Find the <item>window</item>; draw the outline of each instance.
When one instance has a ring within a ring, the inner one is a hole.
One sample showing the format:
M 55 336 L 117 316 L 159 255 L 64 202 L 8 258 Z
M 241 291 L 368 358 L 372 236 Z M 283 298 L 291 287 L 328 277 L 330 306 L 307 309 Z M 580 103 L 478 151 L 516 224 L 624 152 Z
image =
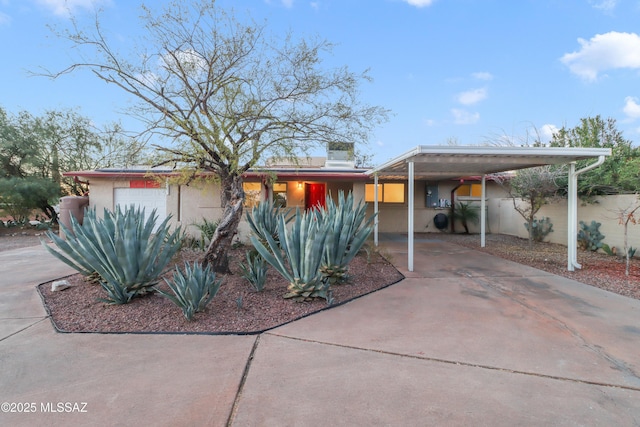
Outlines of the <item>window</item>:
M 365 187 L 365 201 L 368 202 L 374 202 L 375 200 L 374 189 L 374 184 L 366 184 Z M 378 184 L 377 194 L 378 198 L 378 201 L 382 201 L 382 190 L 383 186 L 382 184 Z
M 405 203 L 405 183 L 385 183 L 383 184 L 378 184 L 378 201 L 385 203 Z M 365 184 L 365 202 L 374 202 L 374 184 Z
M 287 182 L 279 183 L 273 183 L 273 198 L 275 207 L 287 207 Z
M 262 198 L 262 184 L 259 182 L 243 182 L 243 189 L 245 193 L 245 199 L 244 206 L 248 208 L 252 208 L 258 205 Z
M 468 197 L 480 198 L 482 195 L 482 189 L 481 184 L 462 184 L 456 191 L 457 196 Z

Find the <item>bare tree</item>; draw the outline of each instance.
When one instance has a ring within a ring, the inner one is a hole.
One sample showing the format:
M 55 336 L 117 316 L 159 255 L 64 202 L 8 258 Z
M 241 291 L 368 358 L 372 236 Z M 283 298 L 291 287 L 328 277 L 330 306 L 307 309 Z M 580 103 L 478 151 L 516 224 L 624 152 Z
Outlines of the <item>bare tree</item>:
M 635 216 L 637 211 L 640 209 L 640 200 L 636 199 L 635 203 L 630 204 L 626 207 L 621 207 L 611 212 L 615 213 L 620 225 L 623 225 L 624 229 L 624 237 L 623 248 L 626 264 L 625 273 L 628 277 L 630 269 L 630 264 L 631 252 L 628 243 L 628 226 L 637 224 L 640 220 Z
M 373 127 L 387 118 L 387 111 L 381 107 L 362 104 L 359 99 L 359 84 L 370 79 L 367 72 L 353 73 L 346 67 L 322 69 L 322 56 L 331 52 L 332 44 L 324 40 L 295 40 L 290 33 L 282 38 L 268 37 L 265 24 L 242 23 L 232 14 L 218 8 L 212 0 L 176 0 L 159 12 L 143 5 L 142 24 L 147 31 L 141 46 L 129 55 L 115 49 L 100 25 L 99 15 L 90 31 L 80 30 L 75 23 L 70 31 L 62 33 L 85 57 L 61 72 L 47 74 L 54 77 L 80 69 L 89 69 L 99 78 L 127 92 L 139 101 L 131 112 L 145 123 L 147 132 L 169 138 L 172 146 L 157 146 L 166 155 L 163 164 L 186 164 L 193 168 L 194 175 L 202 171 L 214 172 L 220 181 L 223 213 L 205 256 L 205 262 L 219 272 L 228 271 L 227 253 L 242 216 L 244 197 L 242 175 L 265 155 L 294 159 L 330 142 L 364 143 Z
M 513 175 L 498 175 L 494 176 L 495 181 L 502 185 L 508 192 L 513 202 L 514 208 L 525 220 L 528 225 L 529 247 L 533 248 L 533 234 L 534 230 L 533 226 L 535 217 L 539 210 L 553 198 L 556 197 L 560 188 L 558 184 L 559 179 L 566 175 L 566 171 L 556 166 L 547 165 L 543 166 L 519 170 Z M 518 203 L 519 200 L 525 203 Z

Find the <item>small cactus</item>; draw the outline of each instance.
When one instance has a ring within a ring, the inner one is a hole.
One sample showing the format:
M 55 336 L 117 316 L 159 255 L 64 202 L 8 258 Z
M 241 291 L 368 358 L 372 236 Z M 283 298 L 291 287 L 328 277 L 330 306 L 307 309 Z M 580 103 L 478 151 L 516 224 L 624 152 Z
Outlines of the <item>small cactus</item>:
M 591 221 L 591 223 L 587 224 L 583 221 L 579 221 L 580 229 L 577 236 L 578 242 L 578 246 L 583 250 L 589 250 L 594 252 L 603 247 L 602 241 L 605 237 L 599 230 L 601 223 L 595 221 Z

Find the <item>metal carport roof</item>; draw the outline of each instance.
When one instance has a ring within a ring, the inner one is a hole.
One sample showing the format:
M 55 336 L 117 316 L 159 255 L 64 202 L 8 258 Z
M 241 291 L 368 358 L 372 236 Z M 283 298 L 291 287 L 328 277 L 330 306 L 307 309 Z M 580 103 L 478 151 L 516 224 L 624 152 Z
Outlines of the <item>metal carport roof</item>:
M 439 180 L 478 175 L 482 176 L 481 219 L 481 246 L 485 246 L 485 175 L 539 166 L 569 164 L 568 215 L 568 268 L 571 272 L 575 267 L 581 268 L 577 261 L 577 178 L 579 174 L 598 166 L 611 154 L 611 149 L 606 148 L 524 147 L 466 146 L 427 146 L 421 145 L 365 173 L 373 176 L 376 184 L 379 178 L 408 180 L 408 219 L 409 271 L 413 271 L 413 250 L 414 232 L 413 228 L 414 204 L 414 179 Z M 596 162 L 580 170 L 575 171 L 575 161 L 597 159 Z M 377 192 L 373 192 L 376 198 L 374 202 L 376 212 L 378 212 Z M 376 219 L 375 240 L 377 245 L 378 224 Z

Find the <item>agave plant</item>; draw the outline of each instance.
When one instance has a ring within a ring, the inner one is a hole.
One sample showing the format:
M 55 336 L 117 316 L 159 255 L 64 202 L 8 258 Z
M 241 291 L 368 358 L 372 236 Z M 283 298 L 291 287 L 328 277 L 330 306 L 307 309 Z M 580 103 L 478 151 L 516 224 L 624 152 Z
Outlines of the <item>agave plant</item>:
M 257 292 L 263 292 L 267 277 L 268 265 L 264 258 L 259 253 L 248 251 L 246 253 L 247 264 L 241 263 L 239 266 L 242 272 L 242 276 L 248 281 Z
M 195 262 L 192 269 L 189 264 L 185 262 L 184 273 L 176 266 L 172 281 L 164 280 L 169 287 L 172 293 L 167 292 L 157 288 L 155 290 L 181 308 L 184 316 L 187 320 L 191 321 L 195 313 L 204 311 L 207 305 L 214 297 L 217 293 L 221 285 L 222 281 L 216 279 L 216 274 L 211 270 L 210 265 L 203 269 L 202 264 Z
M 302 213 L 297 209 L 294 221 L 290 228 L 287 228 L 286 219 L 282 216 L 278 218 L 278 233 L 280 240 L 279 244 L 271 235 L 265 235 L 266 245 L 256 236 L 251 236 L 251 240 L 258 253 L 271 265 L 289 282 L 288 291 L 283 297 L 302 301 L 318 297 L 328 299 L 328 285 L 323 280 L 319 270 L 323 257 L 323 250 L 327 233 L 327 227 L 325 223 L 319 222 L 313 213 Z
M 327 224 L 327 235 L 323 255 L 323 260 L 320 270 L 329 285 L 345 282 L 348 276 L 348 265 L 360 250 L 372 231 L 372 225 L 375 215 L 366 218 L 366 204 L 359 202 L 354 206 L 354 200 L 352 192 L 345 197 L 341 190 L 338 194 L 337 203 L 329 198 L 326 203 L 326 208 L 317 212 L 319 220 Z
M 61 224 L 66 240 L 51 232 L 46 235 L 57 245 L 58 251 L 42 242 L 46 249 L 56 257 L 85 276 L 98 275 L 100 284 L 107 293 L 107 302 L 115 304 L 127 303 L 135 296 L 147 291 L 158 282 L 160 276 L 171 259 L 179 249 L 181 244 L 181 232 L 179 226 L 172 234 L 168 223 L 170 216 L 165 219 L 154 232 L 157 220 L 157 215 L 155 209 L 145 222 L 145 210 L 131 206 L 122 211 L 119 207 L 113 213 L 105 208 L 103 219 L 97 218 L 95 209 L 87 209 L 82 226 L 71 216 L 71 230 Z
M 247 212 L 246 217 L 247 221 L 253 232 L 264 245 L 268 247 L 266 236 L 269 235 L 277 242 L 279 241 L 279 219 L 284 218 L 285 224 L 290 222 L 292 218 L 291 209 L 286 209 L 279 206 L 274 206 L 273 201 L 263 201 Z

